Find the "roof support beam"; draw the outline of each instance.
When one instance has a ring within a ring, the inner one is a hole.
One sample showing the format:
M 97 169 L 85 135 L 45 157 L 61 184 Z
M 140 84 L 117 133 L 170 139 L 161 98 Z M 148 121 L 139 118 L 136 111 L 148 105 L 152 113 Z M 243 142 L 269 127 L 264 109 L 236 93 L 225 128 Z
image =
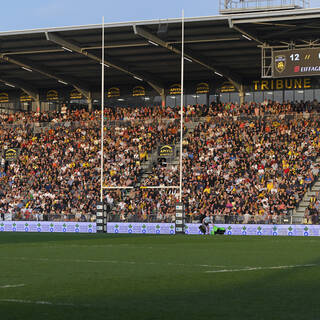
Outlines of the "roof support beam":
M 40 111 L 40 96 L 38 90 L 26 84 L 16 80 L 11 80 L 1 77 L 0 80 L 0 82 L 2 82 L 9 87 L 19 88 L 20 89 L 27 94 L 36 102 L 37 106 L 39 109 Z
M 284 30 L 283 30 L 270 33 L 267 34 L 264 38 L 273 40 L 276 37 L 278 37 L 294 31 L 301 29 L 301 26 L 297 26 L 295 27 L 288 28 Z
M 298 24 L 299 25 L 295 24 L 288 25 L 272 24 L 275 25 L 279 26 L 282 28 L 287 28 L 283 30 L 274 31 L 276 32 L 269 33 L 265 36 L 263 37 L 266 39 L 272 39 L 272 40 L 276 37 L 282 36 L 288 33 L 290 33 L 294 32 L 295 37 L 298 37 L 298 31 L 302 29 L 314 29 L 319 30 L 320 27 L 313 21 L 313 23 L 309 23 L 309 22 L 302 25 Z M 301 35 L 305 35 L 305 31 L 303 31 L 299 34 Z
M 207 59 L 198 55 L 187 49 L 185 49 L 184 57 L 187 59 L 200 65 L 216 74 L 221 75 L 225 77 L 236 86 L 239 91 L 242 81 L 241 77 L 233 73 L 226 68 L 220 67 L 211 63 L 211 61 L 207 61 Z M 180 49 L 166 42 L 150 32 L 141 26 L 133 25 L 134 33 L 140 36 L 157 45 L 167 49 L 172 52 L 176 54 L 181 56 L 182 53 Z
M 35 100 L 36 100 L 39 98 L 39 94 L 37 89 L 33 88 L 33 87 L 19 81 L 15 80 L 10 80 L 3 77 L 0 77 L 0 81 L 2 82 L 9 87 L 19 88 L 20 89 L 26 93 Z
M 150 84 L 154 88 L 159 88 L 155 90 L 160 91 L 164 88 L 164 86 L 161 82 L 150 75 L 145 73 L 136 72 L 127 66 L 120 62 L 108 56 L 105 56 L 104 64 L 108 67 L 112 67 L 113 68 L 129 75 L 138 80 L 144 81 Z M 48 41 L 53 42 L 60 46 L 77 53 L 85 56 L 90 59 L 94 60 L 100 64 L 102 63 L 102 59 L 94 54 L 90 53 L 76 44 L 70 42 L 55 34 L 51 32 L 46 32 L 45 34 Z
M 18 60 L 14 58 L 12 58 L 4 54 L 1 54 L 0 57 L 1 60 L 14 64 L 28 71 L 36 72 L 41 74 L 49 78 L 50 78 L 54 79 L 63 84 L 70 85 L 72 86 L 84 95 L 87 99 L 91 98 L 91 94 L 88 86 L 85 84 L 75 79 L 61 75 L 60 75 L 48 68 L 43 66 L 41 66 L 30 61 L 24 60 Z
M 257 36 L 252 33 L 249 33 L 242 29 L 237 26 L 235 26 L 233 21 L 230 17 L 228 20 L 230 28 L 235 30 L 241 33 L 243 37 L 251 41 L 252 40 L 253 40 L 258 43 L 258 44 L 263 45 L 263 42 L 259 40 Z

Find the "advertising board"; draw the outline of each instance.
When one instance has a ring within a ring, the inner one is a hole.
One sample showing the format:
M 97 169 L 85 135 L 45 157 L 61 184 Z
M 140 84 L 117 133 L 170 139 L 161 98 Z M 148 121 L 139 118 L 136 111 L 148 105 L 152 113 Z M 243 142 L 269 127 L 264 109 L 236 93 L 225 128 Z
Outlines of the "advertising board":
M 216 224 L 216 226 L 226 228 L 226 235 L 259 236 L 320 236 L 320 225 L 277 225 L 239 224 Z M 96 224 L 87 222 L 61 222 L 27 221 L 0 221 L 0 232 L 44 232 L 87 233 L 96 233 Z M 160 234 L 175 235 L 175 223 L 119 223 L 114 222 L 107 224 L 107 232 L 115 234 Z M 185 234 L 190 235 L 202 234 L 199 229 L 200 224 L 185 224 Z M 212 229 L 212 224 L 210 227 L 210 232 Z
M 87 222 L 55 222 L 33 221 L 0 221 L 0 232 L 44 232 L 42 233 L 48 232 L 77 233 L 96 233 L 96 224 Z

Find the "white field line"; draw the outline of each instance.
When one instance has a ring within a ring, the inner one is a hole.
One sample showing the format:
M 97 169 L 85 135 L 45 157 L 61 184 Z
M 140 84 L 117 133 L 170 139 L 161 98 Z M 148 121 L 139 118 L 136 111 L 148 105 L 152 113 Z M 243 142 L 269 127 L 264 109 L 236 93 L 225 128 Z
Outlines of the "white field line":
M 217 270 L 205 271 L 205 273 L 219 273 L 242 272 L 249 271 L 268 270 L 286 269 L 297 268 L 305 268 L 319 266 L 318 264 L 306 264 L 304 265 L 296 265 L 280 266 L 262 267 L 249 267 L 238 269 L 229 269 Z
M 128 261 L 108 260 L 103 260 L 81 259 L 59 259 L 43 258 L 39 258 L 17 257 L 0 257 L 0 259 L 13 260 L 31 261 L 58 262 L 84 263 L 93 263 L 97 264 L 101 263 L 112 264 L 126 264 L 135 265 L 133 264 L 142 265 L 160 265 L 165 266 L 163 265 L 171 266 L 194 267 L 217 268 L 225 268 L 229 266 L 222 265 L 218 265 L 196 264 L 187 264 L 171 263 L 167 263 L 147 262 L 143 263 L 143 262 Z
M 114 248 L 118 249 L 122 247 L 128 248 L 139 249 L 153 249 L 156 247 L 146 246 L 136 246 L 123 244 L 119 245 L 115 245 L 110 244 L 106 245 L 68 245 L 67 247 L 62 245 L 61 246 L 57 245 L 43 246 L 41 248 L 49 249 L 47 248 L 54 249 L 59 249 L 64 248 L 62 249 L 75 248 Z M 34 246 L 32 244 L 30 245 L 23 245 L 19 247 L 26 247 L 30 248 L 30 247 L 38 247 L 38 245 L 34 245 Z M 8 246 L 6 245 L 0 245 L 0 248 L 8 248 Z
M 48 305 L 59 306 L 75 306 L 74 304 L 68 303 L 55 303 L 47 301 L 33 301 L 29 300 L 15 299 L 0 299 L 0 303 L 3 302 L 19 303 L 28 304 Z
M 12 288 L 23 287 L 26 285 L 24 284 L 18 284 L 16 285 L 4 285 L 0 286 L 0 289 L 8 288 Z
M 114 248 L 118 249 L 122 247 L 128 248 L 139 249 L 154 249 L 154 247 L 148 246 L 136 246 L 123 244 L 121 245 L 115 245 L 110 244 L 106 245 L 68 245 L 67 247 L 65 246 L 46 246 L 43 248 L 49 249 L 47 248 L 58 249 L 64 248 L 65 249 L 70 247 L 71 248 Z

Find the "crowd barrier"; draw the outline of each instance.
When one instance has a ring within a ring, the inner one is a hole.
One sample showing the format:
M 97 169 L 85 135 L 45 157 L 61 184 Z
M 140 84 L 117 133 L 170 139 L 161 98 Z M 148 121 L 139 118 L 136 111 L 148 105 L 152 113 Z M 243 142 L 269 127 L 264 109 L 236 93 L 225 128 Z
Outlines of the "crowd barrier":
M 96 233 L 96 223 L 80 222 L 60 222 L 26 221 L 0 221 L 0 232 L 40 232 L 45 233 L 54 232 L 77 233 Z
M 274 225 L 252 224 L 216 224 L 216 226 L 226 228 L 226 235 L 247 235 L 270 236 L 320 236 L 320 225 Z M 140 234 L 175 234 L 175 225 L 172 223 L 108 223 L 107 228 L 108 233 Z M 186 224 L 185 233 L 192 235 L 201 234 L 199 228 L 200 224 Z M 212 224 L 210 227 L 210 232 L 212 229 Z
M 216 226 L 226 228 L 226 235 L 241 235 L 276 236 L 320 236 L 320 225 L 284 225 L 240 224 L 216 224 Z M 0 232 L 46 232 L 85 233 L 96 233 L 96 224 L 87 222 L 53 222 L 23 221 L 2 221 L 0 224 Z M 171 235 L 175 234 L 175 225 L 172 223 L 108 223 L 107 228 L 108 233 L 118 234 L 162 234 Z M 200 224 L 186 224 L 185 231 L 186 234 L 193 235 L 202 234 L 199 230 Z M 212 224 L 210 227 L 210 232 L 212 229 Z

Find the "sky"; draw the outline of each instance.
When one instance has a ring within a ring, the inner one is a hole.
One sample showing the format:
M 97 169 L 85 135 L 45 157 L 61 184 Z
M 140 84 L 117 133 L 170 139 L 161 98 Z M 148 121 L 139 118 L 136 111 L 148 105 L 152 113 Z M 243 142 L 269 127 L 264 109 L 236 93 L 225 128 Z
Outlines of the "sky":
M 172 18 L 181 17 L 182 8 L 184 9 L 186 17 L 217 15 L 219 11 L 219 0 L 186 1 L 180 0 L 137 0 L 133 1 L 115 0 L 30 0 L 26 1 L 22 0 L 8 0 L 3 4 L 0 15 L 0 31 L 5 31 L 53 27 L 80 25 L 101 23 L 103 15 L 105 18 L 105 22 L 119 22 L 143 20 Z M 320 7 L 320 0 L 310 0 L 311 7 Z

